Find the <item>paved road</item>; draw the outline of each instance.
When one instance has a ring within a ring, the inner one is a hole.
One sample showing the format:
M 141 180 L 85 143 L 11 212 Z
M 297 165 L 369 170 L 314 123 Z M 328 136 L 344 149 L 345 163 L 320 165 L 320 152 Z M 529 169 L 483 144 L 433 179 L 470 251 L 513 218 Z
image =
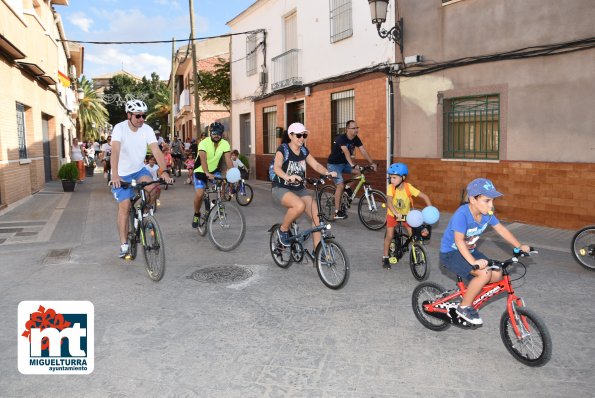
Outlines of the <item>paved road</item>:
M 552 362 L 537 370 L 523 366 L 509 355 L 499 337 L 499 321 L 505 301 L 496 301 L 481 311 L 485 326 L 475 331 L 452 328 L 440 333 L 424 329 L 411 313 L 411 293 L 416 284 L 406 264 L 387 272 L 380 267 L 383 233 L 367 231 L 354 214 L 334 226 L 334 234 L 347 248 L 353 270 L 348 285 L 338 292 L 324 287 L 311 265 L 294 265 L 286 270 L 274 266 L 268 251 L 268 227 L 279 219 L 283 212 L 272 204 L 267 184 L 255 182 L 255 201 L 245 209 L 249 229 L 243 244 L 233 252 L 222 253 L 190 229 L 192 188 L 181 181 L 162 195 L 163 204 L 157 216 L 166 237 L 168 270 L 160 283 L 150 281 L 144 271 L 142 255 L 132 264 L 118 259 L 115 223 L 116 206 L 99 173 L 68 195 L 54 182 L 40 193 L 0 213 L 1 300 L 0 305 L 0 397 L 45 396 L 143 396 L 260 397 L 463 397 L 594 396 L 595 341 L 592 331 L 595 324 L 595 308 L 589 301 L 595 294 L 595 274 L 574 263 L 567 249 L 573 232 L 516 224 L 510 226 L 522 240 L 540 248 L 540 254 L 528 261 L 528 275 L 515 286 L 528 305 L 546 321 L 554 344 Z M 95 371 L 88 376 L 24 376 L 17 370 L 17 305 L 24 300 L 90 300 L 95 306 Z M 206 283 L 191 278 L 196 271 L 235 265 L 252 276 L 241 282 Z M 430 245 L 432 263 L 430 279 L 447 286 L 454 282 L 437 267 L 438 244 L 449 215 L 443 215 Z M 507 256 L 501 241 L 488 234 L 481 247 L 488 254 L 499 258 Z

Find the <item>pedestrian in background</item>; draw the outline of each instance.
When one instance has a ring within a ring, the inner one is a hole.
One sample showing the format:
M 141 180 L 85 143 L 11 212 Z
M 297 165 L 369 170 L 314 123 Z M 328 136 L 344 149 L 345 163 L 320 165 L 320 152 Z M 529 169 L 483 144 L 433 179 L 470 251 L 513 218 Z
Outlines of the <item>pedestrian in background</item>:
M 77 138 L 73 138 L 70 156 L 72 161 L 75 162 L 79 173 L 79 182 L 84 182 L 85 170 L 84 168 L 83 149 Z

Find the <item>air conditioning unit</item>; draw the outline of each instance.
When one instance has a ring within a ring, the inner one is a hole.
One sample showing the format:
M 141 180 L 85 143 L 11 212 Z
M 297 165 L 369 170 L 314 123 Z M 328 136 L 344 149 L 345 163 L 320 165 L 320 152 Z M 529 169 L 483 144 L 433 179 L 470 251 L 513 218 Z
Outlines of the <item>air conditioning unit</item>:
M 268 76 L 267 72 L 261 72 L 259 76 L 259 83 L 261 86 L 265 86 L 268 82 Z

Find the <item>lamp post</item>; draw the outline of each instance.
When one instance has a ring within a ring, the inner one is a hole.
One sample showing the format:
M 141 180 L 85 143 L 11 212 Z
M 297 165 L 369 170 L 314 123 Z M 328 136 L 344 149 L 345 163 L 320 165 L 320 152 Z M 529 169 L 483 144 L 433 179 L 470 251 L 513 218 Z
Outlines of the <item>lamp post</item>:
M 79 86 L 77 90 L 77 92 L 78 100 L 81 101 L 84 99 L 85 95 L 83 88 Z
M 368 0 L 370 8 L 372 23 L 376 25 L 378 33 L 381 38 L 387 38 L 391 41 L 395 42 L 399 47 L 402 55 L 403 53 L 403 17 L 398 21 L 395 26 L 388 30 L 381 28 L 381 24 L 386 21 L 387 9 L 389 0 Z

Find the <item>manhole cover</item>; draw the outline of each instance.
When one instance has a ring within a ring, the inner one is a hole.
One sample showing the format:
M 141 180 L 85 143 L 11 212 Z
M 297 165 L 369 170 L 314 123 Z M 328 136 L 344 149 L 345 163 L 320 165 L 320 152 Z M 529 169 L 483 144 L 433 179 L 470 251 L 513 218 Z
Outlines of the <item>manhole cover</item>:
M 243 281 L 251 277 L 253 273 L 251 270 L 240 266 L 229 265 L 227 266 L 212 266 L 195 271 L 189 278 L 199 282 L 216 283 L 223 283 Z
M 52 264 L 60 264 L 69 263 L 71 254 L 71 249 L 58 249 L 56 250 L 49 250 L 43 262 L 43 264 L 47 265 Z
M 71 250 L 72 249 L 58 249 L 56 250 L 50 250 L 46 256 L 46 257 L 50 257 L 54 258 L 59 257 L 66 257 L 70 256 Z

